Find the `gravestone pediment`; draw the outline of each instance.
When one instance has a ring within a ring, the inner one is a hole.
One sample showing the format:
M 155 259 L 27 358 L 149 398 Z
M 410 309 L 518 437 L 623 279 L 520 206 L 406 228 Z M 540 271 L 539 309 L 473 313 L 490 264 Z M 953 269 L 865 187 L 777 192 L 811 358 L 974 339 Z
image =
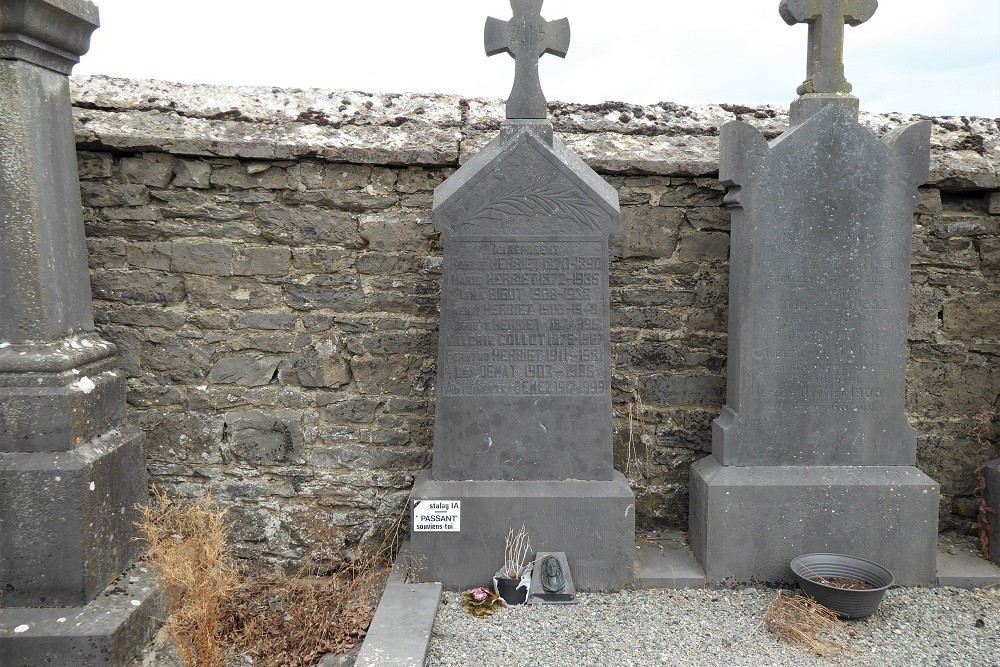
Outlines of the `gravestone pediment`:
M 500 135 L 435 191 L 433 219 L 438 231 L 468 236 L 484 235 L 590 236 L 607 235 L 619 230 L 618 193 L 557 139 L 553 137 L 551 146 L 531 128 L 514 126 L 503 129 Z

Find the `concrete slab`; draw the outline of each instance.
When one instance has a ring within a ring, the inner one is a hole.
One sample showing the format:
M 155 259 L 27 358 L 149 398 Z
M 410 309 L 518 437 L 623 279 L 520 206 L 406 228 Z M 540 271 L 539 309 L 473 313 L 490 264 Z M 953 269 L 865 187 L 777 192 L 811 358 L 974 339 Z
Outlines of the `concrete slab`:
M 937 580 L 935 584 L 939 587 L 951 587 L 969 589 L 1000 585 L 1000 566 L 983 558 L 977 553 L 966 548 L 956 547 L 944 539 L 939 542 L 936 565 Z
M 404 583 L 388 583 L 385 589 L 366 637 L 357 658 L 356 667 L 411 667 L 424 664 L 429 646 L 433 624 L 442 590 L 441 583 L 408 584 Z
M 106 665 L 118 667 L 129 662 L 137 650 L 151 639 L 165 613 L 163 598 L 155 588 L 153 574 L 143 566 L 129 571 L 86 606 L 53 608 L 3 608 L 0 614 L 0 654 L 2 667 L 36 667 L 40 665 L 59 665 L 67 667 L 95 667 Z
M 635 568 L 635 587 L 639 589 L 652 588 L 676 589 L 691 588 L 702 588 L 706 586 L 706 578 L 682 532 L 678 531 L 665 531 L 655 538 L 637 537 Z

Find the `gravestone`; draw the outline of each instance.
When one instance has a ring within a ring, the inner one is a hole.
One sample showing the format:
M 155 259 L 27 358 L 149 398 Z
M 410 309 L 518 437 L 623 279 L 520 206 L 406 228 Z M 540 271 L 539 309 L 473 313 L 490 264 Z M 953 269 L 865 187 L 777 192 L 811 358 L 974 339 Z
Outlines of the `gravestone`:
M 101 339 L 94 329 L 73 124 L 67 75 L 89 45 L 90 35 L 98 25 L 97 7 L 86 0 L 0 0 L 0 608 L 0 662 L 6 667 L 47 664 L 76 665 L 125 664 L 152 633 L 152 615 L 161 613 L 146 574 L 135 571 L 108 594 L 104 589 L 138 558 L 140 546 L 133 539 L 134 504 L 147 500 L 145 465 L 139 430 L 125 421 L 125 378 L 115 366 L 115 346 Z
M 875 0 L 785 0 L 779 8 L 785 21 L 809 23 L 809 75 L 791 109 L 791 128 L 769 145 L 759 131 L 741 122 L 728 123 L 721 130 L 720 180 L 730 188 L 725 201 L 733 208 L 730 269 L 728 381 L 726 406 L 713 424 L 712 454 L 692 468 L 690 542 L 710 581 L 788 580 L 790 558 L 809 552 L 838 552 L 864 557 L 888 566 L 902 585 L 934 582 L 939 486 L 916 468 L 915 431 L 907 422 L 904 403 L 906 373 L 912 215 L 928 173 L 930 125 L 926 121 L 899 128 L 880 140 L 857 122 L 858 103 L 842 74 L 843 25 L 865 21 L 875 12 Z
M 424 579 L 442 581 L 449 589 L 485 585 L 502 564 L 505 536 L 510 528 L 525 524 L 535 550 L 565 552 L 578 589 L 617 589 L 632 582 L 634 535 L 634 497 L 624 477 L 612 466 L 608 237 L 620 224 L 617 193 L 553 135 L 537 73 L 538 59 L 546 52 L 565 56 L 569 42 L 569 22 L 541 19 L 541 0 L 511 0 L 514 18 L 506 22 L 489 18 L 485 32 L 487 54 L 507 52 L 517 61 L 516 76 L 501 134 L 435 191 L 432 219 L 444 237 L 444 252 L 433 463 L 415 482 L 411 547 Z

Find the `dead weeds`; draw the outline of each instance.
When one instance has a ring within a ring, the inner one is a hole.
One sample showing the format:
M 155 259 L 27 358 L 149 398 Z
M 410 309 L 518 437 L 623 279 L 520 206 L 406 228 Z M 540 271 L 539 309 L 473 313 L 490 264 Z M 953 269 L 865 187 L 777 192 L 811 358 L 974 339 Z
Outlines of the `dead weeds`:
M 838 618 L 837 614 L 805 595 L 790 596 L 779 590 L 775 597 L 766 609 L 763 617 L 757 628 L 764 627 L 768 632 L 789 642 L 803 646 L 818 656 L 833 660 L 843 656 L 848 652 L 848 645 L 843 638 L 847 633 L 846 624 Z
M 168 618 L 165 624 L 167 631 L 176 643 L 182 664 L 194 667 L 225 667 L 225 652 L 221 629 L 224 604 L 239 581 L 238 573 L 229 555 L 226 543 L 230 528 L 225 521 L 225 510 L 218 507 L 207 493 L 186 504 L 179 504 L 169 498 L 164 490 L 154 488 L 152 503 L 137 506 L 141 518 L 136 524 L 140 534 L 139 539 L 147 543 L 149 549 L 146 559 L 157 577 L 159 585 L 167 599 Z
M 322 560 L 310 558 L 299 572 L 288 574 L 251 565 L 238 569 L 226 543 L 230 528 L 225 519 L 226 509 L 218 507 L 207 492 L 187 503 L 169 499 L 165 491 L 154 487 L 152 503 L 138 507 L 142 519 L 136 524 L 149 549 L 147 559 L 168 599 L 168 614 L 164 627 L 175 642 L 184 667 L 225 667 L 227 659 L 250 657 L 259 667 L 312 667 L 325 652 L 345 653 L 364 639 L 398 546 L 399 521 L 388 539 L 374 555 L 361 559 L 331 576 L 316 576 L 318 568 L 307 565 Z
M 307 667 L 313 665 L 327 652 L 345 653 L 362 641 L 370 623 L 388 572 L 385 561 L 374 558 L 333 576 L 313 577 L 303 570 L 291 576 L 280 572 L 260 572 L 247 576 L 228 599 L 224 610 L 223 625 L 224 633 L 234 650 L 253 659 L 253 664 L 265 667 Z

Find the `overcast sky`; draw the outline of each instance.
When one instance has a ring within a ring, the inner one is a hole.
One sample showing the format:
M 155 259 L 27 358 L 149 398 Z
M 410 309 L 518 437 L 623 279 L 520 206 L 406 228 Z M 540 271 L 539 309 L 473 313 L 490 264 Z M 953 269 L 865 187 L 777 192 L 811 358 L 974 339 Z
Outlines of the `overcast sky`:
M 511 15 L 509 0 L 119 0 L 98 0 L 102 23 L 76 72 L 188 82 L 333 88 L 374 92 L 433 92 L 506 98 L 514 74 L 508 55 L 485 57 L 482 30 L 487 15 L 507 20 Z M 788 105 L 805 74 L 807 26 L 787 26 L 777 13 L 778 0 L 546 0 L 542 12 L 546 19 L 570 18 L 572 41 L 566 60 L 547 55 L 542 59 L 541 80 L 548 100 L 595 103 L 610 100 L 640 103 L 668 101 L 690 105 L 717 102 Z M 1000 117 L 1000 0 L 879 0 L 879 10 L 867 24 L 846 28 L 846 74 L 866 111 Z

